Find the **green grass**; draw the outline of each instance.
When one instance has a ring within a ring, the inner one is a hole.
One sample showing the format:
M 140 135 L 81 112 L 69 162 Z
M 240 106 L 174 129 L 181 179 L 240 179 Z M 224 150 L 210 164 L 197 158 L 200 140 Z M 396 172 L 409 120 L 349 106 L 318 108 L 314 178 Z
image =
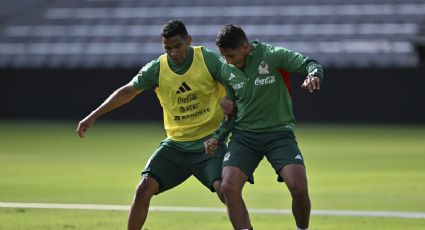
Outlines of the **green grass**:
M 125 229 L 127 213 L 115 211 L 80 211 L 58 210 L 24 209 L 0 209 L 0 230 L 30 229 L 33 230 L 53 230 L 62 229 L 66 230 L 73 229 L 83 230 L 104 229 Z M 211 213 L 212 214 L 203 213 L 151 212 L 145 225 L 142 230 L 171 229 L 195 229 L 216 230 L 231 229 L 231 226 L 225 214 Z M 394 230 L 417 230 L 424 229 L 424 221 L 419 219 L 400 219 L 378 218 L 350 217 L 312 216 L 311 221 L 314 226 L 310 229 L 323 230 L 338 230 L 342 229 L 359 230 L 377 229 Z M 266 230 L 271 229 L 295 230 L 292 217 L 287 215 L 282 216 L 274 215 L 251 215 L 252 223 L 255 223 L 255 229 L 262 229 Z
M 139 174 L 150 155 L 165 136 L 162 126 L 158 124 L 136 123 L 109 123 L 100 120 L 88 133 L 86 139 L 80 140 L 75 133 L 76 123 L 64 122 L 42 122 L 0 121 L 0 202 L 88 203 L 93 204 L 130 204 L 135 186 L 140 178 Z M 310 193 L 313 209 L 320 210 L 372 210 L 425 212 L 425 182 L 425 126 L 341 125 L 306 125 L 297 126 L 296 134 L 307 165 Z M 0 230 L 19 229 L 124 229 L 128 212 L 121 211 L 90 211 L 0 208 Z M 275 174 L 267 161 L 263 161 L 255 173 L 256 185 L 246 185 L 244 195 L 248 208 L 269 208 L 290 209 L 291 200 L 285 185 L 277 182 Z M 143 229 L 231 229 L 230 225 L 224 213 L 151 212 Z M 311 229 L 425 229 L 425 219 L 419 219 L 312 216 Z M 180 186 L 154 198 L 150 205 L 223 207 L 214 195 L 192 178 Z M 293 217 L 286 215 L 274 215 L 252 214 L 251 219 L 256 229 L 294 229 Z

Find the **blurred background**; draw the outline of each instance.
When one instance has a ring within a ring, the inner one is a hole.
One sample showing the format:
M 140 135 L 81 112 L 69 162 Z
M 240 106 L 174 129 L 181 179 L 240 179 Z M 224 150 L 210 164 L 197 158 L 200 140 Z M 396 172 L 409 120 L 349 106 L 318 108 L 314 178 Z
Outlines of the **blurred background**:
M 317 60 L 324 65 L 325 77 L 321 91 L 312 96 L 300 90 L 294 90 L 294 109 L 298 121 L 329 122 L 420 123 L 425 123 L 425 108 L 423 101 L 425 51 L 425 0 L 270 0 L 256 1 L 234 0 L 195 1 L 151 0 L 83 0 L 65 1 L 43 0 L 0 0 L 0 119 L 40 119 L 79 120 L 97 106 L 114 90 L 131 79 L 145 63 L 163 53 L 159 34 L 163 23 L 171 18 L 184 21 L 196 45 L 204 45 L 216 51 L 214 44 L 215 36 L 219 28 L 227 23 L 240 24 L 245 30 L 250 40 L 257 39 L 300 52 Z M 162 113 L 153 92 L 145 92 L 130 104 L 108 115 L 104 119 L 123 120 L 162 120 Z M 305 76 L 293 75 L 293 87 L 298 88 Z

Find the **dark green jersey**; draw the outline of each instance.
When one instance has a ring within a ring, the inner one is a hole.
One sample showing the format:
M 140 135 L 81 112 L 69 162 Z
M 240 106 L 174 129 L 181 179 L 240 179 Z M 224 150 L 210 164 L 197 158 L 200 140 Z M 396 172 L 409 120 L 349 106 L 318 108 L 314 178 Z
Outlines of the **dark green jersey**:
M 133 79 L 133 86 L 138 89 L 143 90 L 154 89 L 159 85 L 160 63 L 159 57 L 145 65 Z M 202 47 L 202 54 L 206 65 L 209 72 L 214 79 L 215 80 L 221 80 L 221 66 L 223 65 L 223 61 L 217 53 L 211 51 L 204 47 Z M 199 140 L 191 141 L 174 141 L 168 138 L 164 140 L 161 144 L 176 148 L 181 151 L 198 152 L 204 150 L 204 144 L 202 143 L 210 137 L 204 137 Z M 194 56 L 194 52 L 193 47 L 189 47 L 188 56 L 185 61 L 182 65 L 178 65 L 173 62 L 171 58 L 168 58 L 168 63 L 173 72 L 181 75 L 188 71 L 191 66 Z
M 236 101 L 237 111 L 234 127 L 238 129 L 256 132 L 266 132 L 273 131 L 292 130 L 294 126 L 295 120 L 292 109 L 291 89 L 289 73 L 294 72 L 302 73 L 306 75 L 312 73 L 322 79 L 322 69 L 321 65 L 299 53 L 293 52 L 285 48 L 277 47 L 254 40 L 251 44 L 253 49 L 247 57 L 244 69 L 239 69 L 231 65 L 223 65 L 222 72 L 223 79 L 222 80 L 228 91 L 228 97 Z

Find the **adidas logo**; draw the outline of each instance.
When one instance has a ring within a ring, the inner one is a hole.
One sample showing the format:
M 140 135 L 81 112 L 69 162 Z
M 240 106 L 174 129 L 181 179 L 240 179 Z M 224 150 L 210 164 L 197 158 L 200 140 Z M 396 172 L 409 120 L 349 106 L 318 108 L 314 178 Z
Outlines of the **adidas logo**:
M 191 91 L 191 89 L 184 81 L 180 86 L 178 90 L 177 89 L 176 94 L 185 93 L 183 92 Z
M 293 159 L 303 160 L 300 154 L 299 154 Z

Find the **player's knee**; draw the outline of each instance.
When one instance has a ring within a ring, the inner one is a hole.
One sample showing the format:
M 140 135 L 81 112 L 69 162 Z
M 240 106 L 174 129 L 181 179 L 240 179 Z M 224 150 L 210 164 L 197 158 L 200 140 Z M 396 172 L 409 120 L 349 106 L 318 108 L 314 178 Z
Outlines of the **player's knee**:
M 213 183 L 213 187 L 221 202 L 222 201 L 224 203 L 225 203 L 224 198 L 224 196 L 222 192 L 221 191 L 221 180 L 218 180 Z
M 241 194 L 242 188 L 236 184 L 229 181 L 223 180 L 220 189 L 221 193 L 224 197 L 237 196 Z
M 217 180 L 213 182 L 212 187 L 213 187 L 215 192 L 219 195 L 221 194 L 221 180 Z
M 157 192 L 157 190 L 155 184 L 147 178 L 143 178 L 137 186 L 136 188 L 135 195 L 135 201 L 138 202 L 148 203 L 153 195 Z
M 294 183 L 287 183 L 287 186 L 293 198 L 294 197 L 303 197 L 308 196 L 308 192 L 307 183 L 296 182 Z

